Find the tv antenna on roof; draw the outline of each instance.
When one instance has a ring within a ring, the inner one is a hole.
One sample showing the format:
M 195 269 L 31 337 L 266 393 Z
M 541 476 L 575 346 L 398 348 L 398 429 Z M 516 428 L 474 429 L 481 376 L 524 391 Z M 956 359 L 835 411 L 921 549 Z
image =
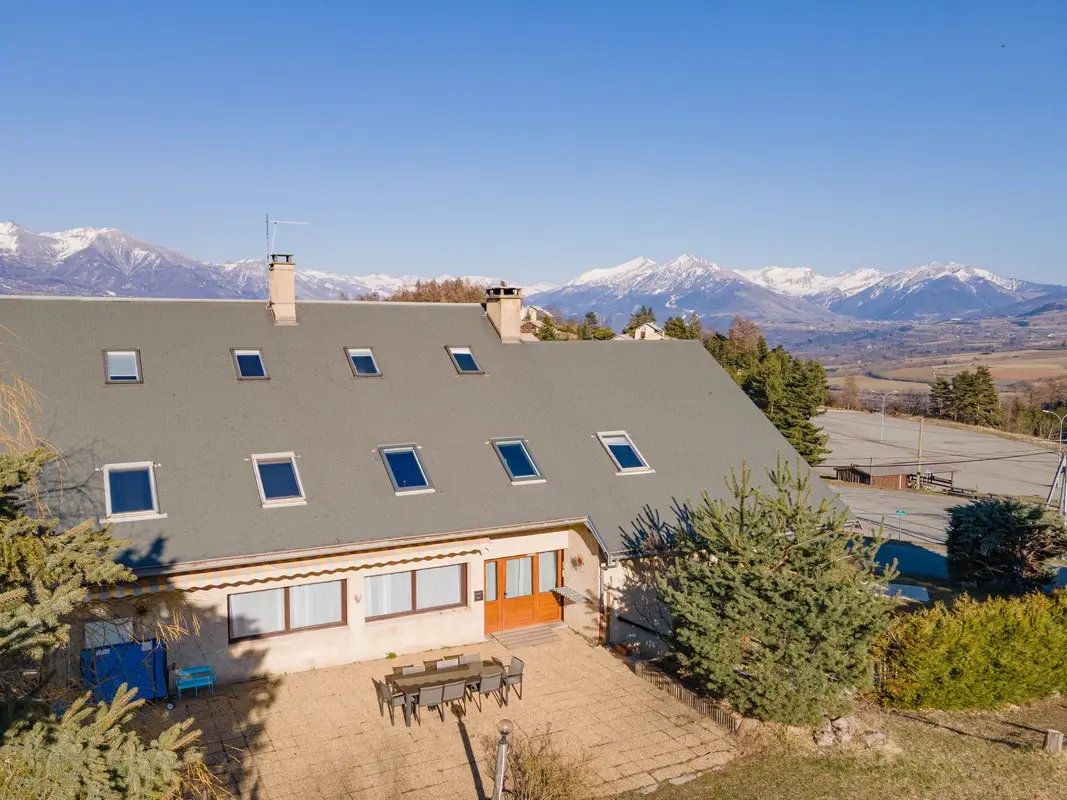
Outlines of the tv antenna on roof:
M 268 213 L 266 216 L 266 239 L 267 249 L 266 256 L 269 263 L 271 254 L 274 252 L 274 241 L 276 234 L 276 226 L 280 224 L 303 225 L 309 224 L 305 222 L 278 220 L 271 220 Z

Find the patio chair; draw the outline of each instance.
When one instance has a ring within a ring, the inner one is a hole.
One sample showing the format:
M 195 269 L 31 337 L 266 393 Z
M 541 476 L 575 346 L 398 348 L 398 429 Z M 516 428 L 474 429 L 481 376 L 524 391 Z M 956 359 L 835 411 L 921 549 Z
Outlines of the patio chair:
M 414 705 L 417 712 L 416 716 L 421 727 L 421 708 L 436 708 L 441 709 L 443 702 L 444 685 L 437 685 L 435 686 L 425 687 L 419 690 L 417 701 Z M 442 722 L 443 720 L 443 710 L 441 710 Z
M 513 656 L 509 666 L 503 676 L 503 679 L 507 694 L 510 694 L 511 687 L 516 686 L 520 701 L 523 696 L 522 690 L 523 680 L 524 662 L 520 659 Z M 507 697 L 505 697 L 505 704 L 507 701 Z
M 442 687 L 443 689 L 442 703 L 440 709 L 442 721 L 444 721 L 444 706 L 460 700 L 463 705 L 463 712 L 465 717 L 467 708 L 466 703 L 466 681 L 461 680 L 446 684 Z
M 506 702 L 503 689 L 503 673 L 495 673 L 482 677 L 474 690 L 478 704 L 479 711 L 483 711 L 482 700 L 482 695 L 487 696 L 494 693 L 498 699 L 498 707 L 502 707 Z
M 442 669 L 459 666 L 459 658 L 449 658 L 447 659 L 441 659 L 436 662 L 436 669 Z
M 423 665 L 409 665 L 401 668 L 401 675 L 409 675 L 422 673 L 426 671 L 426 667 Z
M 405 696 L 402 692 L 398 692 L 385 682 L 371 679 L 375 686 L 380 711 L 380 715 L 384 717 L 384 711 L 385 707 L 389 707 L 391 723 L 395 726 L 395 709 L 404 705 L 405 701 Z
M 459 658 L 459 664 L 463 665 L 474 664 L 478 664 L 482 662 L 482 658 L 480 653 L 461 655 Z

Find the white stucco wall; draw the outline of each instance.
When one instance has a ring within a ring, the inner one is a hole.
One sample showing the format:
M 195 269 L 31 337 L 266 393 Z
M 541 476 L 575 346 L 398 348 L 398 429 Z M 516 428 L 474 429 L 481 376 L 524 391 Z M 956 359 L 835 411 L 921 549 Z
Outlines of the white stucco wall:
M 594 540 L 583 530 L 562 529 L 504 537 L 483 537 L 411 550 L 406 555 L 455 553 L 446 557 L 382 566 L 383 557 L 368 553 L 330 561 L 330 573 L 308 576 L 306 567 L 298 575 L 286 575 L 283 566 L 276 569 L 277 578 L 215 588 L 191 589 L 182 592 L 112 601 L 99 606 L 103 615 L 127 616 L 135 606 L 140 608 L 142 631 L 152 630 L 158 617 L 167 617 L 179 597 L 188 619 L 195 615 L 199 633 L 183 635 L 170 645 L 169 661 L 179 667 L 204 664 L 212 664 L 221 683 L 337 665 L 445 647 L 458 647 L 485 641 L 484 603 L 474 600 L 474 592 L 484 591 L 484 561 L 551 550 L 562 550 L 564 583 L 590 597 L 589 604 L 565 604 L 563 621 L 584 635 L 596 638 L 598 625 L 599 560 Z M 338 580 L 344 578 L 347 625 L 235 642 L 229 642 L 227 597 L 237 593 Z M 466 606 L 374 621 L 365 621 L 364 577 L 459 563 L 467 564 Z M 82 633 L 76 630 L 73 641 L 79 649 L 82 645 Z

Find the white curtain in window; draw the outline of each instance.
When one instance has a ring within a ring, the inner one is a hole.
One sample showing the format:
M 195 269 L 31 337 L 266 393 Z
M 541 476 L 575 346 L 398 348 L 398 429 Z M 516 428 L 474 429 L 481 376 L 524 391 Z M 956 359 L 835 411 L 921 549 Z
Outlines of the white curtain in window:
M 368 618 L 411 611 L 411 572 L 404 572 L 386 575 L 372 576 L 364 578 L 365 617 Z
M 557 573 L 558 575 L 557 563 L 558 551 L 539 552 L 539 567 L 538 592 L 547 592 L 557 587 Z
M 294 629 L 342 622 L 342 606 L 343 598 L 341 581 L 330 582 L 290 587 L 289 592 L 290 614 L 290 627 Z
M 459 605 L 463 600 L 461 595 L 462 587 L 462 573 L 463 565 L 453 565 L 421 570 L 416 571 L 416 590 L 417 608 L 424 609 L 444 606 Z
M 281 631 L 285 630 L 284 589 L 270 590 L 230 595 L 229 614 L 230 634 L 231 638 L 237 638 Z
M 505 597 L 510 598 L 529 596 L 533 593 L 532 576 L 532 557 L 529 556 L 506 560 L 506 578 Z

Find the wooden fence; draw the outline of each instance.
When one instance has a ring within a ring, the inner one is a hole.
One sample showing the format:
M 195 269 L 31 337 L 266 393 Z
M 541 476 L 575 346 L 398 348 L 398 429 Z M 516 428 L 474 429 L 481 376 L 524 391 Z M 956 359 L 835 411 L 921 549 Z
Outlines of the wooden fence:
M 713 701 L 701 697 L 678 683 L 666 673 L 648 662 L 633 659 L 630 663 L 635 674 L 686 705 L 698 713 L 709 718 L 732 733 L 736 733 L 740 726 L 742 717 L 722 707 Z

